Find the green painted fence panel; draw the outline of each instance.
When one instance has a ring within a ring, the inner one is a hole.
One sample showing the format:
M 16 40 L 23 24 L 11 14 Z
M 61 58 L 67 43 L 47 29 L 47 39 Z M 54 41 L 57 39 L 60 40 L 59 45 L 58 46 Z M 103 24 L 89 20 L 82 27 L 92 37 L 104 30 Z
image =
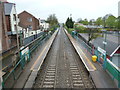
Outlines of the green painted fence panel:
M 108 62 L 106 62 L 106 69 L 111 73 L 113 77 L 119 81 L 120 81 L 120 72 L 113 66 Z

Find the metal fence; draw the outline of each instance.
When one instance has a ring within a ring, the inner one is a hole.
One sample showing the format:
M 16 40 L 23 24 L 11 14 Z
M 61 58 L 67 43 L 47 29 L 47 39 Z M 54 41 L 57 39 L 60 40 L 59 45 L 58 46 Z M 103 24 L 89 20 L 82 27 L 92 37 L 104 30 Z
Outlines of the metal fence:
M 75 34 L 73 37 L 78 41 L 81 46 L 82 44 L 82 49 L 83 47 L 85 51 L 86 49 L 86 52 L 92 55 L 93 54 L 93 50 L 92 47 L 91 47 L 86 43 L 77 36 Z
M 103 64 L 107 64 L 105 66 L 105 70 L 106 70 L 111 74 L 113 79 L 116 79 L 118 83 L 118 87 L 120 88 L 120 70 L 115 67 L 112 63 L 111 61 L 106 58 Z M 93 49 L 96 55 L 97 49 L 94 49 L 90 46 L 86 44 L 88 43 L 86 43 L 81 39 L 77 37 L 79 36 L 73 35 L 71 36 L 76 39 L 80 44 L 80 46 L 81 44 L 83 49 L 84 47 L 84 51 L 85 50 L 91 54 L 92 57 L 93 53 Z
M 14 84 L 20 75 L 24 68 L 27 63 L 28 62 L 29 62 L 33 53 L 37 48 L 38 46 L 43 45 L 41 44 L 47 41 L 45 40 L 48 40 L 54 32 L 52 32 L 48 34 L 46 33 L 43 34 L 45 35 L 41 35 L 43 36 L 36 39 L 30 43 L 25 46 L 21 51 L 27 47 L 29 47 L 29 52 L 30 50 L 29 54 L 30 58 L 27 58 L 27 61 L 26 58 L 27 55 L 25 54 L 21 57 L 17 63 L 14 68 L 13 68 L 3 76 L 3 80 L 2 85 L 3 88 L 11 88 L 15 85 Z
M 115 78 L 118 82 L 118 86 L 120 89 L 120 70 L 115 67 L 110 61 L 110 60 L 107 59 L 106 64 L 106 69 L 112 76 L 114 80 Z
M 28 44 L 32 41 L 41 36 L 42 38 L 42 35 L 46 32 L 41 32 L 41 33 L 34 35 L 31 36 L 24 39 L 23 41 L 23 45 L 27 45 Z

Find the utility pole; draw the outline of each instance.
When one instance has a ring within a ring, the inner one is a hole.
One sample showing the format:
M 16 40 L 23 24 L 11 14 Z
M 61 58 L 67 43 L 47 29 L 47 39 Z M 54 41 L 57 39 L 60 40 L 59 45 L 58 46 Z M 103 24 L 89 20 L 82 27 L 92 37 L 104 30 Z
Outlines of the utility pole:
M 16 34 L 17 42 L 18 54 L 20 52 L 19 39 L 18 31 L 18 27 L 17 16 L 16 17 L 16 32 L 17 36 Z M 16 9 L 16 5 L 14 4 L 15 11 L 17 14 Z

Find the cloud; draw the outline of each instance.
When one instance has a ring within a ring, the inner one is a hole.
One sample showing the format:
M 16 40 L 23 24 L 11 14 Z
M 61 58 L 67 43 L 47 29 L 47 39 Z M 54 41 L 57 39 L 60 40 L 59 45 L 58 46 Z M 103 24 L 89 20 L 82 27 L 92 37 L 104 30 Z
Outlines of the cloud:
M 38 17 L 42 17 L 44 18 L 48 17 L 49 14 L 55 13 L 57 17 L 58 17 L 60 21 L 65 21 L 67 17 L 71 14 L 72 14 L 72 15 L 75 21 L 76 20 L 79 18 L 86 18 L 91 19 L 103 16 L 110 13 L 116 16 L 118 15 L 118 1 L 120 0 L 8 0 L 8 1 L 16 3 L 17 11 L 20 12 L 24 10 L 26 10 L 34 15 Z

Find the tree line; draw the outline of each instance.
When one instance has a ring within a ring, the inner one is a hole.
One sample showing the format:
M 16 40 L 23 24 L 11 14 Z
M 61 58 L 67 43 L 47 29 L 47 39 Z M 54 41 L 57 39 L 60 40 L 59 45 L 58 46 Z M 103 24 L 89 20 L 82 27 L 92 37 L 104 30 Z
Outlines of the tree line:
M 83 24 L 86 25 L 92 25 L 103 26 L 105 28 L 113 28 L 120 29 L 120 16 L 118 17 L 113 16 L 115 15 L 108 14 L 103 17 L 99 17 L 95 20 L 96 19 L 91 19 L 89 22 L 87 19 L 81 20 L 83 19 L 78 19 L 78 22 Z

